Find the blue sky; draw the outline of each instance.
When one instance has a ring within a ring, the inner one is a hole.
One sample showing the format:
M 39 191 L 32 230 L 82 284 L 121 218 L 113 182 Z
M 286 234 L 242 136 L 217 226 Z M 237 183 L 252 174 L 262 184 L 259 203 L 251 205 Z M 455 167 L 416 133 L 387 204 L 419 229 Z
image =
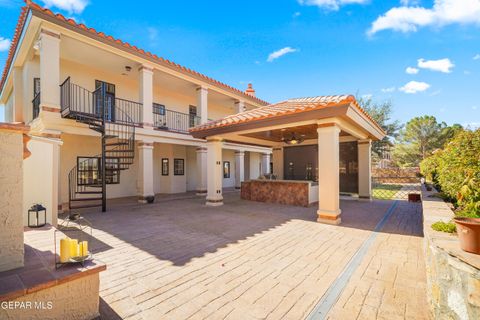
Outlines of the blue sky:
M 480 103 L 477 99 L 480 83 L 480 0 L 420 0 L 339 0 L 215 1 L 137 1 L 133 4 L 121 5 L 119 1 L 93 0 L 48 0 L 38 2 L 90 26 L 241 89 L 245 89 L 248 82 L 252 82 L 260 98 L 273 102 L 292 97 L 351 93 L 360 96 L 369 96 L 378 101 L 390 99 L 394 106 L 394 117 L 404 122 L 415 116 L 430 114 L 449 124 L 454 123 L 480 125 Z M 14 0 L 0 0 L 0 64 L 3 68 L 6 59 L 8 39 L 12 38 L 22 1 Z

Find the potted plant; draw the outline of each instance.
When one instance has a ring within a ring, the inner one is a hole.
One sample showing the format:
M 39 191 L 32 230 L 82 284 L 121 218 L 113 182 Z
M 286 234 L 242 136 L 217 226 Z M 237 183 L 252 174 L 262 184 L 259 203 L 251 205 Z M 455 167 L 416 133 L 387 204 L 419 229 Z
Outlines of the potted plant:
M 456 225 L 457 233 L 459 238 L 460 244 L 461 249 L 467 252 L 476 254 L 480 254 L 480 218 L 464 217 L 455 217 L 454 220 Z

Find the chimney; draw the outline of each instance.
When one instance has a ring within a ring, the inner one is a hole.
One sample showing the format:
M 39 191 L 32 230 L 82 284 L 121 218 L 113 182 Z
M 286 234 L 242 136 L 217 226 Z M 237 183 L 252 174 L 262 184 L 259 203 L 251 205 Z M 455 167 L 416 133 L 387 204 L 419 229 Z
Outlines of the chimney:
M 246 94 L 254 97 L 256 96 L 255 94 L 255 90 L 253 88 L 251 82 L 250 84 L 249 82 L 248 87 L 245 91 Z

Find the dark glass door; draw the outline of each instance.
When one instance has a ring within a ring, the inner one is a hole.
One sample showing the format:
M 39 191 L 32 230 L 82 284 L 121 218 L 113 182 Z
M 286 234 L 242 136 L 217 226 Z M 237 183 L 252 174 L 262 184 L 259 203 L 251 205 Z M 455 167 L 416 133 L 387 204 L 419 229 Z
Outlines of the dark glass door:
M 106 120 L 115 121 L 115 85 L 113 84 L 98 80 L 95 80 L 95 88 L 97 89 L 104 85 L 105 85 L 105 104 L 104 104 L 102 95 L 101 90 L 97 92 L 96 99 L 97 103 L 96 104 L 96 108 L 95 112 L 98 117 L 102 117 L 102 106 L 105 105 L 105 109 L 106 116 Z
M 357 142 L 344 142 L 340 144 L 340 153 L 339 157 L 340 177 L 339 176 L 340 184 L 340 192 L 353 193 L 358 193 L 358 155 Z
M 194 127 L 198 124 L 196 122 L 197 116 L 197 107 L 195 106 L 190 105 L 189 108 L 189 128 Z

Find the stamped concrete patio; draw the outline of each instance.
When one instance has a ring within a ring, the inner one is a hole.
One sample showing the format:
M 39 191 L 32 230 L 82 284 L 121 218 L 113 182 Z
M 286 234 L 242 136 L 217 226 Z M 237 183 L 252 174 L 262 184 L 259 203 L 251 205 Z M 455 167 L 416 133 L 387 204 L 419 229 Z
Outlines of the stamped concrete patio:
M 101 316 L 105 319 L 300 319 L 317 316 L 311 312 L 322 307 L 321 297 L 334 285 L 361 246 L 374 232 L 375 227 L 392 205 L 390 201 L 359 202 L 342 201 L 342 226 L 333 226 L 316 223 L 316 207 L 305 208 L 277 205 L 240 200 L 238 193 L 226 193 L 224 207 L 205 207 L 204 199 L 192 197 L 162 199 L 151 205 L 139 205 L 124 201 L 110 206 L 109 212 L 84 214 L 94 225 L 94 249 L 96 257 L 107 264 L 107 270 L 101 274 Z M 425 271 L 422 253 L 421 205 L 399 202 L 372 244 L 361 258 L 359 267 L 354 269 L 342 291 L 329 309 L 327 317 L 334 319 L 376 318 L 383 319 L 426 319 Z

